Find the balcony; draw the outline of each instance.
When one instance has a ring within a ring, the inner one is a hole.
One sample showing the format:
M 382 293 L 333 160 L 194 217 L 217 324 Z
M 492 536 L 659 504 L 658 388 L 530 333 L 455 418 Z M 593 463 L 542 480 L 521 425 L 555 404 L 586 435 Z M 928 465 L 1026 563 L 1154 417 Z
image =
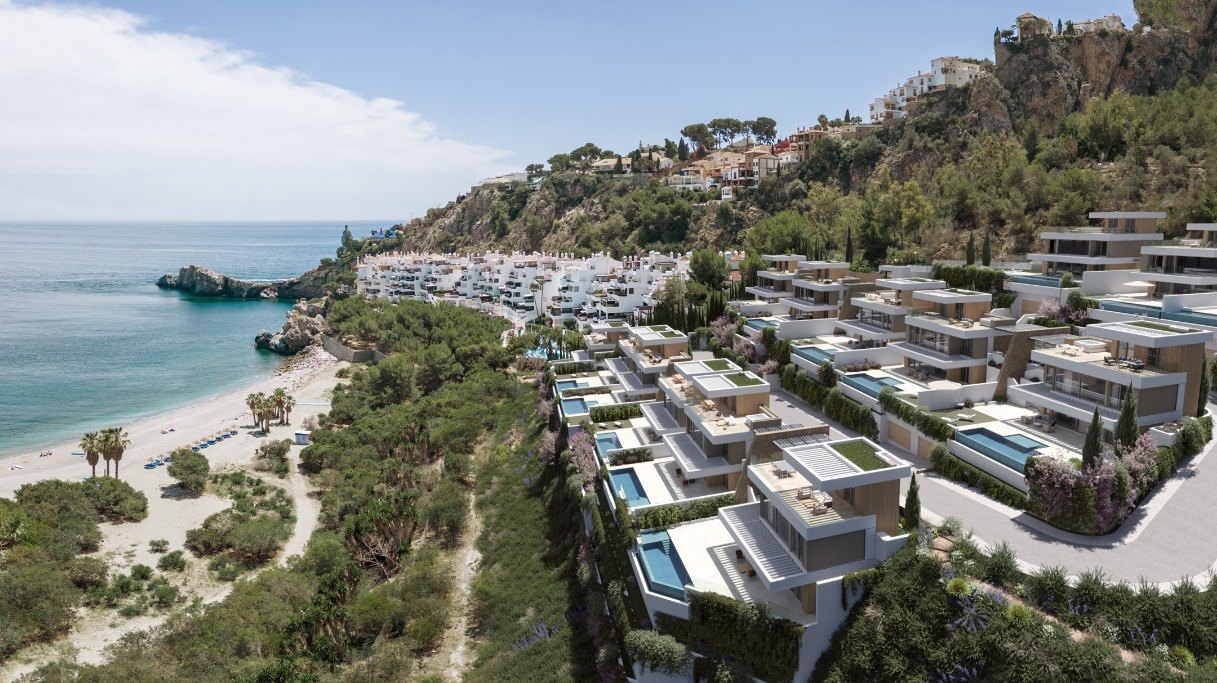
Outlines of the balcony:
M 986 365 L 986 357 L 976 358 L 959 354 L 949 354 L 939 350 L 926 347 L 908 341 L 904 342 L 896 342 L 888 344 L 888 348 L 895 350 L 903 356 L 910 359 L 924 363 L 943 370 Z

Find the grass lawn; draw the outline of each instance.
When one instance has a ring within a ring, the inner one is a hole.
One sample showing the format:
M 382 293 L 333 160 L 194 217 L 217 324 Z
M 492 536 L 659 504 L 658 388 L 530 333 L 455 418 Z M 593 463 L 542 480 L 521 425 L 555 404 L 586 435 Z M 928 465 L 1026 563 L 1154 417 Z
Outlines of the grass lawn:
M 1138 321 L 1130 323 L 1131 325 L 1145 329 L 1149 329 L 1162 332 L 1176 334 L 1192 330 L 1186 330 L 1182 328 L 1171 326 L 1165 324 L 1145 321 Z
M 760 384 L 764 381 L 757 378 L 751 377 L 742 373 L 736 373 L 738 374 L 727 375 L 726 378 L 735 385 L 740 387 L 755 386 Z
M 878 456 L 876 450 L 864 441 L 859 440 L 832 445 L 832 448 L 863 470 L 871 471 L 893 466 Z
M 711 360 L 704 361 L 705 366 L 710 369 L 718 371 L 730 369 L 733 365 L 731 362 L 725 359 L 713 359 Z

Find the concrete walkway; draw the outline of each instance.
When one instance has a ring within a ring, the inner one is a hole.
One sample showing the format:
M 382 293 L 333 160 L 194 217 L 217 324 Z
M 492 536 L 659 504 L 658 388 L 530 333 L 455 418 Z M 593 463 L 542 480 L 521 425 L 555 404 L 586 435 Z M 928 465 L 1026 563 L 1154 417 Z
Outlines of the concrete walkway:
M 1217 458 L 1209 457 L 1217 448 L 1217 439 L 1157 488 L 1115 533 L 1100 537 L 1084 536 L 1059 530 L 1025 513 L 993 501 L 974 490 L 928 471 L 917 475 L 924 517 L 934 523 L 948 516 L 959 517 L 981 543 L 992 547 L 1005 540 L 1014 550 L 1025 571 L 1044 566 L 1063 566 L 1071 576 L 1092 569 L 1101 569 L 1109 580 L 1136 583 L 1142 580 L 1167 588 L 1182 578 L 1192 578 L 1202 589 L 1208 585 L 1210 571 L 1217 571 Z M 855 436 L 787 392 L 774 387 L 772 407 L 785 420 L 798 421 L 800 415 L 810 415 L 829 424 L 834 435 Z M 893 444 L 883 446 L 921 469 L 930 467 L 927 461 Z

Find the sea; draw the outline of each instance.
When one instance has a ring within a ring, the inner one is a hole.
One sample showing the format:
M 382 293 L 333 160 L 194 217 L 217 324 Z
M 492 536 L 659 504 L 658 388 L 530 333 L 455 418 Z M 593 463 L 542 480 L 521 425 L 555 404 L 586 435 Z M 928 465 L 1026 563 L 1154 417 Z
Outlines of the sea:
M 284 321 L 290 302 L 229 300 L 194 297 L 155 286 L 158 277 L 194 263 L 243 280 L 273 280 L 295 276 L 317 265 L 322 257 L 335 255 L 345 223 L 357 238 L 394 223 L 390 220 L 353 222 L 98 223 L 0 222 L 0 455 L 75 438 L 86 431 L 122 424 L 230 391 L 272 375 L 284 357 L 253 348 L 253 337 L 261 330 L 278 330 Z

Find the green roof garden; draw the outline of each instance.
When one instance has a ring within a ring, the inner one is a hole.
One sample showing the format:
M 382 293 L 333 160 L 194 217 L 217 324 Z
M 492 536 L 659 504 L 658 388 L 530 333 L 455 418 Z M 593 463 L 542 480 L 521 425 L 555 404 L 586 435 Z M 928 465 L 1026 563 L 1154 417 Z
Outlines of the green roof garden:
M 861 440 L 830 444 L 831 448 L 864 471 L 873 471 L 893 466 L 879 456 L 876 449 L 866 442 Z
M 1196 331 L 1178 326 L 1167 325 L 1167 324 L 1148 321 L 1134 321 L 1126 324 L 1136 327 L 1153 330 L 1166 333 L 1177 334 Z
M 734 373 L 736 374 L 727 375 L 725 378 L 737 386 L 742 387 L 755 386 L 763 383 L 763 380 L 743 373 Z
M 733 364 L 725 359 L 717 358 L 705 361 L 704 362 L 706 367 L 712 370 L 718 370 L 718 371 L 730 369 Z

